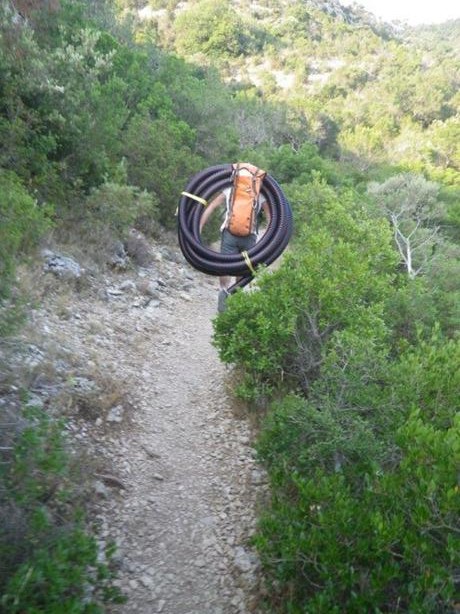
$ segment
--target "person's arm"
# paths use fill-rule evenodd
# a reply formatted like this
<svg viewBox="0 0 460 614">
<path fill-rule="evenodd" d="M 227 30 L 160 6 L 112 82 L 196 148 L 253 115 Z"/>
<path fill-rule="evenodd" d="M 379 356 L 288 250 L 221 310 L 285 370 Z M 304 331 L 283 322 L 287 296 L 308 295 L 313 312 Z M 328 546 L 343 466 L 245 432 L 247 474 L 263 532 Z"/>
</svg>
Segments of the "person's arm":
<svg viewBox="0 0 460 614">
<path fill-rule="evenodd" d="M 209 218 L 216 208 L 217 208 L 225 203 L 225 197 L 224 193 L 221 193 L 215 197 L 205 208 L 200 219 L 200 233 L 207 222 Z"/>
<path fill-rule="evenodd" d="M 262 209 L 264 213 L 266 220 L 266 225 L 268 228 L 268 224 L 269 226 L 271 220 L 271 216 L 270 207 L 269 208 L 268 203 L 265 199 L 262 205 Z"/>
</svg>

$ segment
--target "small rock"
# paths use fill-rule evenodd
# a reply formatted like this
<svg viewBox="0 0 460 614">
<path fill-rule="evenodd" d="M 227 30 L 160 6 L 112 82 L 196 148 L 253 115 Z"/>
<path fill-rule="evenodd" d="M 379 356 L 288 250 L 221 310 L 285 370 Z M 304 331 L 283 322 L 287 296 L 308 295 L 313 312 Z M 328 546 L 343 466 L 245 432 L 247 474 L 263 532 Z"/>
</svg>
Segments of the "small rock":
<svg viewBox="0 0 460 614">
<path fill-rule="evenodd" d="M 148 300 L 146 304 L 145 305 L 149 310 L 154 309 L 156 309 L 161 306 L 159 305 L 161 304 L 159 300 L 154 299 L 152 300 Z"/>
<path fill-rule="evenodd" d="M 107 422 L 121 423 L 123 419 L 124 408 L 120 405 L 118 405 L 109 410 L 106 419 Z"/>
<path fill-rule="evenodd" d="M 154 588 L 155 584 L 155 583 L 152 577 L 148 575 L 145 574 L 140 577 L 140 581 L 143 586 L 147 588 Z"/>
<path fill-rule="evenodd" d="M 121 480 L 120 480 L 115 476 L 108 474 L 96 474 L 96 476 L 106 484 L 110 485 L 108 486 L 114 486 L 123 489 L 125 488 L 125 486 Z"/>
<path fill-rule="evenodd" d="M 204 558 L 202 557 L 197 557 L 195 561 L 196 566 L 200 568 L 202 568 L 206 567 L 206 562 Z"/>
<path fill-rule="evenodd" d="M 137 283 L 137 289 L 141 294 L 155 298 L 159 298 L 159 294 L 160 284 L 156 281 L 149 281 L 145 279 Z"/>
<path fill-rule="evenodd" d="M 147 445 L 142 445 L 142 447 L 146 454 L 151 458 L 160 458 L 161 456 L 152 449 L 146 446 Z"/>
<path fill-rule="evenodd" d="M 129 280 L 125 280 L 119 287 L 122 291 L 126 292 L 126 291 L 130 292 L 135 290 L 136 289 L 136 285 L 133 281 Z"/>
<path fill-rule="evenodd" d="M 234 562 L 237 569 L 243 573 L 249 572 L 254 569 L 257 565 L 257 561 L 256 556 L 248 552 L 242 547 L 236 547 L 234 557 Z"/>
<path fill-rule="evenodd" d="M 24 407 L 42 410 L 43 410 L 44 406 L 44 402 L 42 398 L 41 398 L 37 395 L 31 395 L 27 401 Z"/>
<path fill-rule="evenodd" d="M 51 252 L 45 249 L 42 253 L 45 259 L 44 268 L 45 272 L 52 272 L 55 276 L 66 279 L 71 279 L 80 278 L 83 272 L 84 272 L 79 263 L 72 258 Z"/>
<path fill-rule="evenodd" d="M 253 470 L 251 473 L 251 480 L 254 485 L 259 485 L 264 483 L 267 481 L 264 473 L 258 470 Z"/>
<path fill-rule="evenodd" d="M 97 480 L 96 479 L 93 484 L 96 494 L 104 498 L 108 498 L 109 494 L 109 492 L 105 485 L 101 481 Z"/>
</svg>

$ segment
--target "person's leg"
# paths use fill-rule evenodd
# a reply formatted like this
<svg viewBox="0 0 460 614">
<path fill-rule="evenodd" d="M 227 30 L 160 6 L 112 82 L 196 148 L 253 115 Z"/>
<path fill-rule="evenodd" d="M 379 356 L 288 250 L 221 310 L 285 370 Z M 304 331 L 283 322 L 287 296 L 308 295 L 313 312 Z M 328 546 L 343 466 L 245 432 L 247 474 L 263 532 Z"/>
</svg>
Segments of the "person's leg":
<svg viewBox="0 0 460 614">
<path fill-rule="evenodd" d="M 233 279 L 229 276 L 221 276 L 220 278 L 219 276 L 219 281 L 220 289 L 222 289 L 227 290 L 229 287 L 231 283 L 231 279 Z"/>
<path fill-rule="evenodd" d="M 236 237 L 229 232 L 228 230 L 224 229 L 221 236 L 221 254 L 235 254 L 239 253 Z M 220 289 L 218 295 L 218 311 L 221 312 L 225 311 L 226 305 L 226 301 L 228 294 L 228 288 L 231 286 L 232 276 L 220 276 L 219 281 Z"/>
<path fill-rule="evenodd" d="M 221 239 L 221 254 L 237 254 L 251 249 L 256 243 L 257 237 L 254 233 L 246 237 L 238 237 L 231 234 L 228 230 L 224 229 Z M 225 311 L 226 305 L 226 301 L 228 294 L 228 289 L 230 286 L 232 277 L 228 276 L 222 276 L 219 278 L 220 288 L 218 298 L 218 311 L 221 312 Z M 241 277 L 237 277 L 237 281 L 241 279 Z"/>
<path fill-rule="evenodd" d="M 220 314 L 226 310 L 226 301 L 229 294 L 226 288 L 220 288 L 218 295 L 217 306 L 217 310 Z"/>
</svg>

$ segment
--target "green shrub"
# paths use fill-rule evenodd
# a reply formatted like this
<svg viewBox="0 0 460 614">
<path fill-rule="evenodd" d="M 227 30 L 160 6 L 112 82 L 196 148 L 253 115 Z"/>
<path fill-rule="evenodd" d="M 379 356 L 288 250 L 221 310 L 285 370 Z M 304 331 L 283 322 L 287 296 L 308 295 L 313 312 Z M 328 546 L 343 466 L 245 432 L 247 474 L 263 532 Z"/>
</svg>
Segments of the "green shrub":
<svg viewBox="0 0 460 614">
<path fill-rule="evenodd" d="M 50 225 L 50 207 L 40 207 L 27 191 L 15 173 L 0 169 L 0 337 L 11 334 L 19 325 L 23 318 L 22 299 L 18 296 L 11 297 L 11 287 L 13 283 L 17 263 L 27 255 L 37 244 L 40 238 Z"/>
<path fill-rule="evenodd" d="M 273 390 L 284 377 L 283 365 L 287 355 L 291 349 L 294 336 L 296 314 L 293 308 L 289 308 L 293 301 L 289 294 L 285 283 L 283 288 L 284 271 L 278 271 L 269 277 L 262 276 L 259 280 L 260 291 L 246 293 L 240 292 L 228 299 L 228 309 L 215 320 L 215 331 L 214 340 L 219 349 L 220 357 L 224 362 L 236 364 L 245 375 L 237 390 L 240 395 L 249 399 L 266 394 Z"/>
<path fill-rule="evenodd" d="M 98 563 L 98 550 L 96 541 L 76 524 L 71 528 L 66 528 L 61 532 L 54 530 L 52 536 L 46 536 L 46 543 L 36 547 L 26 562 L 19 567 L 6 585 L 0 604 L 8 614 L 21 614 L 25 612 L 44 612 L 51 614 L 94 614 L 105 611 L 98 601 L 109 600 L 111 595 L 115 596 L 116 592 L 109 588 L 103 590 L 103 595 L 96 598 L 88 597 L 90 586 L 106 584 L 109 575 L 106 566 Z M 47 526 L 46 513 L 41 514 L 37 512 L 35 520 L 31 525 L 35 530 L 37 524 L 42 524 L 38 537 L 44 537 L 43 533 Z M 33 541 L 37 542 L 37 532 L 34 532 Z"/>
<path fill-rule="evenodd" d="M 348 330 L 331 337 L 321 376 L 311 388 L 308 400 L 292 395 L 272 406 L 263 425 L 257 446 L 260 458 L 268 468 L 273 492 L 273 507 L 264 515 L 256 538 L 270 587 L 271 612 L 394 612 L 451 613 L 454 604 L 460 550 L 458 521 L 460 506 L 457 471 L 460 459 L 460 417 L 457 412 L 460 369 L 458 340 L 446 340 L 436 329 L 429 341 L 422 340 L 396 358 L 370 336 L 357 340 Z"/>
<path fill-rule="evenodd" d="M 430 340 L 421 340 L 417 346 L 408 349 L 392 367 L 391 386 L 392 403 L 403 408 L 419 407 L 423 418 L 440 428 L 446 428 L 452 425 L 455 413 L 459 403 L 458 394 L 460 387 L 460 339 L 446 339 L 435 329 Z"/>
<path fill-rule="evenodd" d="M 36 245 L 40 237 L 49 225 L 49 221 L 47 217 L 49 210 L 38 206 L 37 202 L 30 196 L 15 173 L 0 169 L 0 262 L 0 300 L 7 295 L 17 259 Z"/>
<path fill-rule="evenodd" d="M 113 547 L 109 546 L 104 554 L 105 562 L 101 562 L 101 557 L 96 540 L 85 524 L 80 507 L 70 466 L 61 424 L 53 420 L 40 410 L 27 410 L 17 417 L 18 434 L 13 442 L 12 450 L 7 460 L 0 465 L 0 492 L 2 496 L 0 504 L 0 611 L 10 614 L 29 612 L 43 612 L 55 614 L 103 612 L 102 604 L 111 601 L 118 601 L 122 598 L 112 583 L 113 575 L 109 568 Z"/>
<path fill-rule="evenodd" d="M 127 128 L 122 152 L 126 158 L 129 183 L 154 194 L 158 201 L 160 223 L 172 229 L 176 222 L 174 215 L 177 205 L 178 196 L 186 183 L 188 177 L 197 171 L 203 164 L 202 160 L 193 153 L 194 132 L 185 122 L 181 121 L 168 109 L 161 109 L 159 119 L 153 119 L 149 114 L 155 115 L 158 111 L 154 106 L 159 102 L 151 97 L 145 104 L 145 113 L 134 117 Z"/>
<path fill-rule="evenodd" d="M 451 428 L 443 430 L 423 421 L 418 412 L 414 412 L 398 431 L 396 439 L 401 457 L 391 470 L 361 473 L 363 490 L 357 495 L 342 471 L 328 473 L 320 468 L 302 474 L 294 473 L 285 488 L 275 492 L 272 508 L 262 519 L 256 540 L 271 589 L 270 595 L 271 611 L 291 613 L 392 612 L 448 613 L 452 611 L 455 597 L 455 576 L 460 560 L 460 550 L 458 521 L 460 508 L 457 474 L 460 458 L 460 416 L 456 417 Z"/>
<path fill-rule="evenodd" d="M 180 13 L 174 23 L 176 38 L 176 46 L 179 52 L 185 55 L 197 53 L 214 56 L 238 56 L 244 51 L 245 39 L 245 29 L 241 18 L 226 2 L 218 1 L 201 0 L 195 5 Z"/>
<path fill-rule="evenodd" d="M 329 187 L 319 186 L 327 192 L 327 198 L 319 210 L 310 211 L 310 224 L 298 232 L 292 251 L 285 256 L 279 270 L 258 276 L 258 290 L 247 293 L 239 292 L 228 301 L 228 309 L 215 320 L 215 337 L 222 361 L 242 367 L 248 381 L 246 392 L 252 388 L 254 397 L 258 396 L 262 389 L 274 390 L 284 383 L 289 389 L 307 392 L 319 376 L 334 335 L 347 333 L 356 338 L 383 340 L 387 334 L 383 318 L 383 301 L 390 292 L 390 268 L 395 261 L 387 229 L 381 224 L 369 219 L 353 200 L 338 202 L 338 195 Z"/>
<path fill-rule="evenodd" d="M 290 396 L 276 403 L 271 409 L 265 421 L 259 437 L 257 447 L 260 457 L 268 469 L 275 485 L 286 488 L 295 476 L 308 476 L 318 470 L 330 475 L 340 470 L 359 491 L 362 485 L 360 476 L 381 466 L 387 457 L 388 449 L 384 441 L 380 440 L 372 421 L 361 414 L 359 410 L 344 411 L 340 408 L 325 406 L 321 407 L 300 397 Z"/>
<path fill-rule="evenodd" d="M 116 236 L 120 238 L 125 237 L 131 227 L 140 227 L 150 235 L 153 231 L 158 215 L 158 203 L 153 195 L 134 187 L 110 182 L 106 182 L 99 187 L 94 189 L 85 201 L 85 209 L 87 221 L 98 226 L 108 229 Z"/>
</svg>

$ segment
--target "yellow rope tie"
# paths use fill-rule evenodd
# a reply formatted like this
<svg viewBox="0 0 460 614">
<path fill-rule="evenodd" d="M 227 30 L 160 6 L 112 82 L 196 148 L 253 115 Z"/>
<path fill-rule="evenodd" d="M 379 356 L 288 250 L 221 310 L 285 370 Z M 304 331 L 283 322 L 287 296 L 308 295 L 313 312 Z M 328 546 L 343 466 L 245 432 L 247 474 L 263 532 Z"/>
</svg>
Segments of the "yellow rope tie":
<svg viewBox="0 0 460 614">
<path fill-rule="evenodd" d="M 184 196 L 188 197 L 206 206 L 208 205 L 208 203 L 205 199 L 193 194 L 183 191 L 181 194 Z"/>
<path fill-rule="evenodd" d="M 254 277 L 256 274 L 256 272 L 254 268 L 250 259 L 247 251 L 242 251 L 241 253 L 245 261 L 245 262 Z"/>
</svg>

